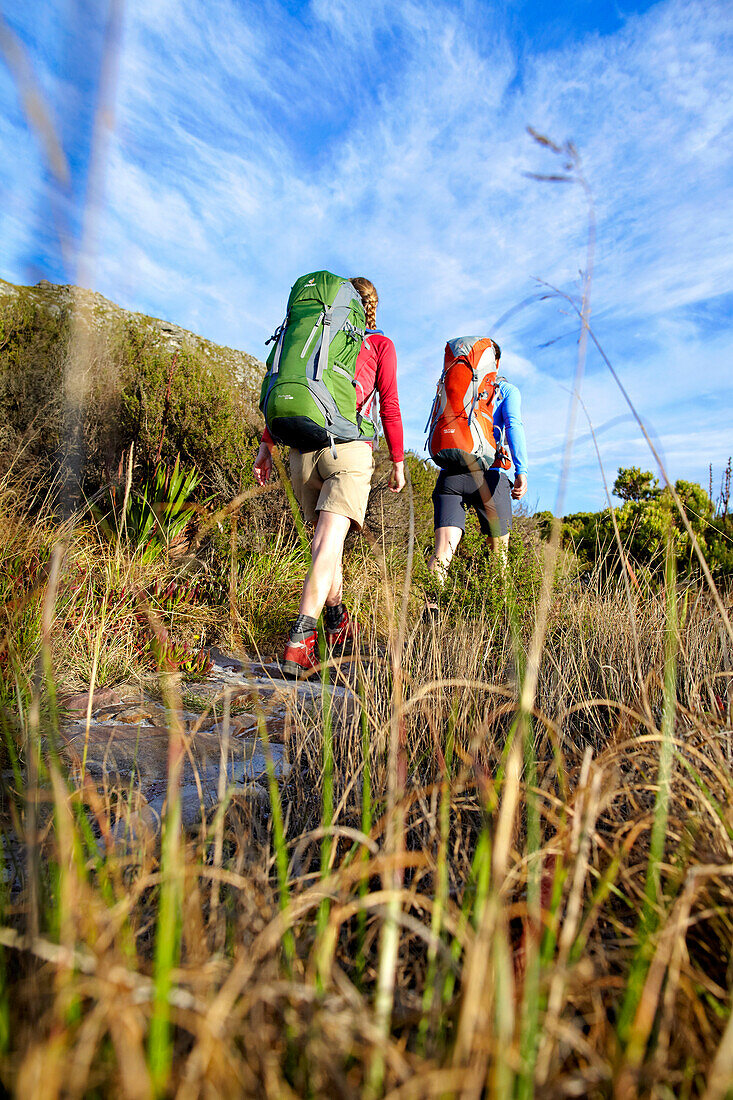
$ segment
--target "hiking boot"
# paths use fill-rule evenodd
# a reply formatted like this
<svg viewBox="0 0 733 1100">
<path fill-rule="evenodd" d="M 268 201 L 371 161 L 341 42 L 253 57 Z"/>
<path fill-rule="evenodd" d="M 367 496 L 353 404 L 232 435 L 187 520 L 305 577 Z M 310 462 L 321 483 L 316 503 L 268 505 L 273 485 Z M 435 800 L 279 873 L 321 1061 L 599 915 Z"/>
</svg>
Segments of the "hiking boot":
<svg viewBox="0 0 733 1100">
<path fill-rule="evenodd" d="M 325 625 L 325 637 L 327 646 L 331 648 L 342 648 L 349 642 L 353 642 L 357 639 L 359 631 L 358 625 L 350 618 L 346 609 L 344 608 L 340 619 L 336 625 L 332 627 Z"/>
<path fill-rule="evenodd" d="M 287 678 L 297 679 L 308 674 L 320 665 L 317 649 L 317 631 L 314 630 L 297 640 L 289 639 L 285 647 L 284 655 L 281 665 L 282 671 Z"/>
</svg>

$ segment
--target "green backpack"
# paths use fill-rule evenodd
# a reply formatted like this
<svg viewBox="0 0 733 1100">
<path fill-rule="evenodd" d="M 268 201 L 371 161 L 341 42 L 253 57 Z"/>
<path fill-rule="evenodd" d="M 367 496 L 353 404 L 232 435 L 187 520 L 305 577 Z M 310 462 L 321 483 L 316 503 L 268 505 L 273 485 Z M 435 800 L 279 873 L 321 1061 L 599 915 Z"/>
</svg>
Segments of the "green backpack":
<svg viewBox="0 0 733 1100">
<path fill-rule="evenodd" d="M 315 450 L 335 443 L 374 438 L 374 423 L 356 412 L 355 365 L 365 334 L 365 314 L 360 296 L 350 281 L 325 271 L 318 271 L 298 278 L 290 291 L 285 319 L 268 342 L 275 341 L 267 361 L 267 372 L 263 380 L 259 405 L 274 441 L 305 451 Z"/>
</svg>

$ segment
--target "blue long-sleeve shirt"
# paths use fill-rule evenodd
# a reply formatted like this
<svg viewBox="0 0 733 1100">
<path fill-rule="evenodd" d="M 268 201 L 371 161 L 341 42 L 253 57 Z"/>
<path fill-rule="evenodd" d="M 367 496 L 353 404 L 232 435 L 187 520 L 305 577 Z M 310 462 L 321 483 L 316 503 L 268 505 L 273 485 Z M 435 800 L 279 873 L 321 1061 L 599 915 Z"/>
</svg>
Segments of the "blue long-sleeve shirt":
<svg viewBox="0 0 733 1100">
<path fill-rule="evenodd" d="M 494 432 L 497 445 L 502 442 L 505 437 L 509 447 L 516 475 L 526 474 L 528 461 L 525 435 L 521 415 L 521 397 L 518 388 L 501 377 L 496 383 L 496 395 L 493 413 Z"/>
</svg>

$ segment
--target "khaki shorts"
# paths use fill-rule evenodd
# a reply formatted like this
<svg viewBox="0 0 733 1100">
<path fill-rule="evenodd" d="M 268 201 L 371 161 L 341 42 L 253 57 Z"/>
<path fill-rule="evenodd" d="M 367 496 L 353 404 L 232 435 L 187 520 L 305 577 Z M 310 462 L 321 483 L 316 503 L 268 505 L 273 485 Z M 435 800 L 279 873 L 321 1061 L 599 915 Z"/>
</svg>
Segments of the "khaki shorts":
<svg viewBox="0 0 733 1100">
<path fill-rule="evenodd" d="M 307 522 L 315 523 L 317 512 L 325 511 L 349 517 L 360 529 L 363 525 L 370 489 L 373 466 L 373 452 L 369 443 L 362 441 L 335 444 L 336 458 L 329 446 L 313 452 L 303 452 L 290 448 L 290 472 L 293 489 Z"/>
</svg>

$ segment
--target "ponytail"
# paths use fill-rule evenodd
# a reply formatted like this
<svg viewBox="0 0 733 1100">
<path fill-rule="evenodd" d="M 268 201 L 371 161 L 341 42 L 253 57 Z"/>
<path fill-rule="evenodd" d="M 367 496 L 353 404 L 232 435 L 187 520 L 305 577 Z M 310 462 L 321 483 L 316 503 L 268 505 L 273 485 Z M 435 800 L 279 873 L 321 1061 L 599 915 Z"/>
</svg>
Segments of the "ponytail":
<svg viewBox="0 0 733 1100">
<path fill-rule="evenodd" d="M 367 329 L 376 329 L 376 312 L 379 299 L 376 289 L 371 281 L 363 277 L 355 277 L 350 280 L 361 297 L 365 312 Z"/>
</svg>

